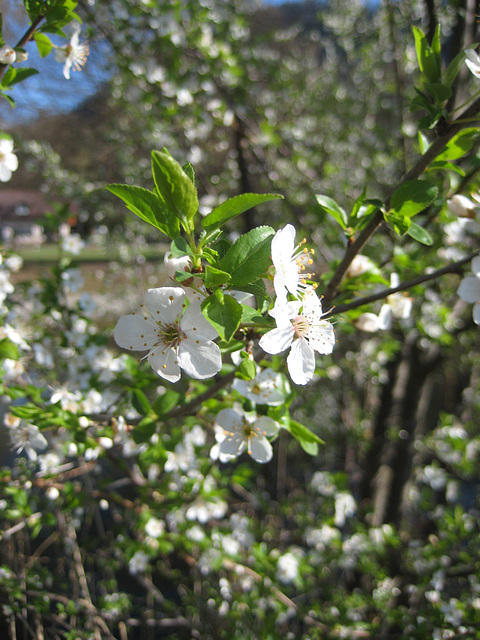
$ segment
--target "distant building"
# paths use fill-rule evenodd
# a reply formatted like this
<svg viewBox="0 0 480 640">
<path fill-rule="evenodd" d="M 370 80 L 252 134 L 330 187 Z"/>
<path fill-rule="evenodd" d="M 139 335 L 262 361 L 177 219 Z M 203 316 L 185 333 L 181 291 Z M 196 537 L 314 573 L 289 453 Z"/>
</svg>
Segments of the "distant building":
<svg viewBox="0 0 480 640">
<path fill-rule="evenodd" d="M 38 190 L 28 189 L 11 189 L 1 187 L 0 192 L 0 237 L 2 241 L 9 244 L 34 245 L 41 244 L 44 240 L 43 220 L 45 215 L 53 207 L 47 200 L 44 193 Z M 67 221 L 72 226 L 76 225 L 76 219 L 74 215 Z"/>
</svg>

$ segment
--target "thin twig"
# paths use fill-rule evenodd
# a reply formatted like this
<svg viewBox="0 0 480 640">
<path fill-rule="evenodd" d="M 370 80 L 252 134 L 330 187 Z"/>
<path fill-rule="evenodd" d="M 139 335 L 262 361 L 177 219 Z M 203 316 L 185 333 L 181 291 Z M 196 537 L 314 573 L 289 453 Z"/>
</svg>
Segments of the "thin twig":
<svg viewBox="0 0 480 640">
<path fill-rule="evenodd" d="M 395 293 L 407 290 L 422 283 L 438 278 L 445 274 L 458 272 L 461 267 L 469 262 L 476 256 L 480 254 L 480 248 L 460 261 L 454 262 L 434 272 L 423 275 L 403 283 L 396 287 L 385 289 L 375 294 L 358 299 L 350 303 L 336 306 L 324 316 L 329 317 L 363 306 L 370 304 L 378 300 L 383 299 Z"/>
<path fill-rule="evenodd" d="M 383 209 L 388 210 L 390 200 L 394 192 L 402 185 L 410 180 L 418 179 L 454 136 L 466 127 L 471 125 L 471 122 L 465 122 L 473 118 L 477 120 L 480 109 L 480 98 L 472 103 L 452 124 L 446 125 L 444 133 L 436 138 L 424 154 L 420 157 L 412 168 L 390 192 L 385 200 Z M 339 286 L 347 270 L 354 258 L 362 249 L 384 220 L 382 209 L 378 210 L 367 225 L 360 233 L 354 242 L 347 247 L 344 257 L 337 268 L 324 292 L 324 301 L 327 308 L 338 292 Z"/>
</svg>

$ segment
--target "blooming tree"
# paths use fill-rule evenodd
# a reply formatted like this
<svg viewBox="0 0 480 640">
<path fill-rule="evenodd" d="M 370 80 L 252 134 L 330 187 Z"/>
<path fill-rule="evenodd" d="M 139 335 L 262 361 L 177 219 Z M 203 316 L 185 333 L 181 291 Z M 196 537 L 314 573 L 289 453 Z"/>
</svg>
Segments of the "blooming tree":
<svg viewBox="0 0 480 640">
<path fill-rule="evenodd" d="M 323 11 L 324 51 L 317 31 L 288 23 L 273 33 L 254 25 L 262 16 L 238 2 L 148 2 L 78 3 L 71 0 L 24 0 L 29 25 L 16 47 L 0 41 L 1 93 L 36 72 L 18 66 L 31 44 L 45 57 L 53 51 L 66 79 L 86 62 L 87 46 L 79 37 L 79 17 L 106 33 L 121 68 L 111 91 L 130 120 L 112 119 L 108 130 L 123 152 L 117 179 L 101 189 L 121 221 L 110 232 L 126 235 L 139 264 L 144 264 L 148 237 L 164 245 L 147 282 L 128 282 L 126 263 L 113 269 L 116 278 L 87 291 L 81 260 L 98 240 L 70 233 L 68 206 L 52 210 L 43 224 L 58 240 L 58 261 L 48 275 L 21 280 L 21 258 L 2 250 L 0 265 L 0 360 L 3 425 L 9 456 L 0 470 L 1 559 L 0 578 L 1 629 L 5 637 L 60 638 L 279 638 L 474 638 L 479 621 L 478 433 L 478 165 L 478 59 L 473 42 L 452 56 L 442 40 L 442 28 L 454 29 L 453 12 L 418 14 L 416 3 L 388 3 L 372 15 L 359 3 L 332 3 Z M 0 143 L 0 178 L 13 181 L 17 163 L 11 138 Z M 77 178 L 56 172 L 67 193 Z M 358 138 L 360 96 L 370 108 L 360 109 L 364 138 Z M 399 124 L 399 137 L 386 138 L 393 121 Z M 391 64 L 393 80 L 376 88 Z M 334 75 L 341 61 L 350 78 Z M 380 49 L 386 56 L 370 71 Z M 219 155 L 205 162 L 210 147 Z M 307 238 L 296 244 L 300 228 Z"/>
</svg>

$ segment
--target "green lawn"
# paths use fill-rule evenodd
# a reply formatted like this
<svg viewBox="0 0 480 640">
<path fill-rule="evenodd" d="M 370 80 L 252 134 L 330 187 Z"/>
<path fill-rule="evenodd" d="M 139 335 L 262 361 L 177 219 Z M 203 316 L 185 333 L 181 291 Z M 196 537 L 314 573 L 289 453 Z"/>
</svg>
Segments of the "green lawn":
<svg viewBox="0 0 480 640">
<path fill-rule="evenodd" d="M 47 243 L 38 248 L 19 248 L 14 251 L 23 258 L 25 264 L 32 263 L 54 263 L 58 261 L 60 257 L 60 250 L 58 244 L 54 243 Z M 77 262 L 107 262 L 119 260 L 121 255 L 119 250 L 111 247 L 86 247 L 78 255 L 66 254 Z M 143 256 L 148 260 L 163 258 L 164 253 L 169 247 L 165 244 L 155 244 L 145 248 L 142 252 Z"/>
</svg>

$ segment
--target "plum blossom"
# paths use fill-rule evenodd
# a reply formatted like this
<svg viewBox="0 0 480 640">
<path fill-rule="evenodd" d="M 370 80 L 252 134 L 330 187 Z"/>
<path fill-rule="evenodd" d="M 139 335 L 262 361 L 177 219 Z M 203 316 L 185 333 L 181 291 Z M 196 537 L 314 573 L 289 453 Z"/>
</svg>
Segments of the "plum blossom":
<svg viewBox="0 0 480 640">
<path fill-rule="evenodd" d="M 14 145 L 13 140 L 9 137 L 0 137 L 0 182 L 8 182 L 11 178 L 13 170 L 14 172 L 18 167 L 18 161 L 17 157 L 13 152 Z"/>
<path fill-rule="evenodd" d="M 268 367 L 262 370 L 257 366 L 257 374 L 253 380 L 243 380 L 235 378 L 232 385 L 233 389 L 252 402 L 258 404 L 264 404 L 272 406 L 277 406 L 285 403 L 285 396 L 289 390 L 285 388 L 284 380 L 281 374 Z"/>
<path fill-rule="evenodd" d="M 37 451 L 44 450 L 48 444 L 46 439 L 37 426 L 29 423 L 11 414 L 7 414 L 5 418 L 4 423 L 9 429 L 12 445 L 16 452 L 18 454 L 24 451 L 30 460 L 35 461 L 37 458 Z"/>
<path fill-rule="evenodd" d="M 480 58 L 476 52 L 472 49 L 466 49 L 465 52 L 466 58 L 465 62 L 467 66 L 471 72 L 475 77 L 480 78 Z"/>
<path fill-rule="evenodd" d="M 314 251 L 306 248 L 302 248 L 306 241 L 305 238 L 302 242 L 295 246 L 295 237 L 296 231 L 293 225 L 289 224 L 277 232 L 272 240 L 271 247 L 271 253 L 273 265 L 275 269 L 274 276 L 274 287 L 277 298 L 280 302 L 286 302 L 288 292 L 297 298 L 300 292 L 306 288 L 306 279 L 311 277 L 315 274 L 309 273 L 305 273 L 306 266 L 313 263 L 311 256 Z"/>
<path fill-rule="evenodd" d="M 256 461 L 260 463 L 265 463 L 271 460 L 273 453 L 272 447 L 267 437 L 276 435 L 280 426 L 272 419 L 266 416 L 259 416 L 255 413 L 247 413 L 237 406 L 233 408 L 222 409 L 217 415 L 216 422 L 221 429 L 216 429 L 216 438 L 219 445 L 218 449 L 220 461 L 224 462 L 237 457 L 246 449 L 248 454 Z"/>
<path fill-rule="evenodd" d="M 220 348 L 212 340 L 218 335 L 216 331 L 204 317 L 198 303 L 191 303 L 187 308 L 185 291 L 178 287 L 164 287 L 147 290 L 145 305 L 141 305 L 141 312 L 120 317 L 114 331 L 114 338 L 119 346 L 134 351 L 148 351 L 146 357 L 152 368 L 162 377 L 171 382 L 177 382 L 180 378 L 182 369 L 190 376 L 199 379 L 213 377 L 222 367 Z"/>
<path fill-rule="evenodd" d="M 335 339 L 333 326 L 327 320 L 323 319 L 322 304 L 312 287 L 308 287 L 305 292 L 302 299 L 283 304 L 276 304 L 271 313 L 274 317 L 278 326 L 262 336 L 259 342 L 260 347 L 269 354 L 278 354 L 291 347 L 287 360 L 287 365 L 290 376 L 295 384 L 304 385 L 312 378 L 315 370 L 315 351 L 321 354 L 330 354 L 333 350 Z"/>
<path fill-rule="evenodd" d="M 77 71 L 80 71 L 82 66 L 84 66 L 89 53 L 89 46 L 87 42 L 81 43 L 79 41 L 80 26 L 78 23 L 75 28 L 69 43 L 63 47 L 58 47 L 55 52 L 55 59 L 56 61 L 64 64 L 63 74 L 66 79 L 70 79 L 70 71 L 72 67 Z"/>
<path fill-rule="evenodd" d="M 460 298 L 469 303 L 474 303 L 473 314 L 473 319 L 476 325 L 480 325 L 480 256 L 476 256 L 472 261 L 471 266 L 473 275 L 466 276 L 462 281 L 457 291 Z"/>
</svg>

